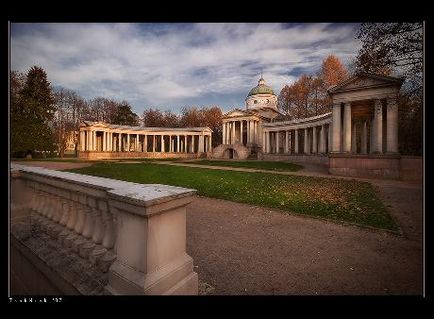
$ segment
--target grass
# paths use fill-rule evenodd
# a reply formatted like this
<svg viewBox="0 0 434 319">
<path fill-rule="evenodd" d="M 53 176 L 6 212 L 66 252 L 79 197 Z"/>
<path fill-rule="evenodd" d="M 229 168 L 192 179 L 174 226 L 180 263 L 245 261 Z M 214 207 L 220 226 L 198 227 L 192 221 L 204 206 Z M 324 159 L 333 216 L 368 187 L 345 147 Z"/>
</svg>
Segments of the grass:
<svg viewBox="0 0 434 319">
<path fill-rule="evenodd" d="M 303 168 L 303 166 L 296 164 L 288 162 L 264 161 L 234 161 L 212 160 L 199 160 L 195 161 L 186 161 L 185 163 L 214 166 L 235 167 L 250 168 L 266 170 L 281 171 L 297 171 Z"/>
<path fill-rule="evenodd" d="M 376 194 L 376 190 L 370 183 L 353 180 L 300 176 L 216 170 L 197 168 L 161 165 L 149 163 L 133 164 L 98 163 L 92 166 L 68 171 L 140 183 L 154 183 L 172 185 L 197 189 L 199 195 L 279 209 L 284 211 L 330 219 L 361 224 L 395 231 L 399 229 L 388 213 L 386 208 Z"/>
</svg>

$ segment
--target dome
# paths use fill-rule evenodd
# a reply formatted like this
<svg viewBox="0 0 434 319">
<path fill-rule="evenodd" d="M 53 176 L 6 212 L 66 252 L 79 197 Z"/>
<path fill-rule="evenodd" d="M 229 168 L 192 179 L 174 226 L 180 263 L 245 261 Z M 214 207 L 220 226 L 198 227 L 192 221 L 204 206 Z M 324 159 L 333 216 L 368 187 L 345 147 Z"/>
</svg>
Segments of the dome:
<svg viewBox="0 0 434 319">
<path fill-rule="evenodd" d="M 270 94 L 275 95 L 272 89 L 272 88 L 265 84 L 265 80 L 261 77 L 262 78 L 258 81 L 258 85 L 251 89 L 248 95 L 249 96 L 259 94 Z"/>
</svg>

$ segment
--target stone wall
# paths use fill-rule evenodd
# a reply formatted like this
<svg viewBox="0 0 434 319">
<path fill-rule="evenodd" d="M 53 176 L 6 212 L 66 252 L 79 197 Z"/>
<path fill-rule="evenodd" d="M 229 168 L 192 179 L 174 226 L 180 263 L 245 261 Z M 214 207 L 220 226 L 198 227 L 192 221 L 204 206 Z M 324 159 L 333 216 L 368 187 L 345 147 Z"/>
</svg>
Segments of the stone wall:
<svg viewBox="0 0 434 319">
<path fill-rule="evenodd" d="M 423 176 L 423 158 L 419 156 L 402 156 L 400 160 L 400 178 L 403 180 L 421 181 Z"/>
<path fill-rule="evenodd" d="M 93 160 L 105 159 L 130 158 L 159 158 L 163 159 L 168 158 L 183 158 L 190 159 L 206 157 L 206 153 L 186 153 L 154 152 L 105 152 L 85 151 L 78 152 L 78 159 Z"/>
<path fill-rule="evenodd" d="M 230 155 L 232 151 L 232 159 L 244 160 L 248 158 L 251 152 L 249 148 L 245 146 L 240 143 L 237 143 L 233 144 L 222 144 L 213 149 L 212 156 L 212 158 L 221 159 L 231 159 L 231 157 Z"/>
<path fill-rule="evenodd" d="M 262 160 L 273 161 L 288 161 L 296 163 L 309 163 L 320 164 L 326 166 L 330 165 L 329 164 L 329 159 L 327 155 L 308 155 L 302 154 L 298 155 L 292 154 L 271 154 L 261 153 L 263 154 L 259 156 Z"/>
<path fill-rule="evenodd" d="M 37 263 L 47 265 L 51 271 L 46 278 L 53 281 L 52 287 L 58 287 L 59 281 L 53 274 L 57 273 L 81 294 L 198 294 L 198 276 L 193 270 L 193 259 L 186 254 L 186 207 L 193 199 L 196 190 L 155 184 L 150 185 L 133 183 L 98 177 L 12 164 L 11 169 L 11 218 L 14 249 L 21 252 L 14 255 L 15 263 L 13 270 L 16 283 L 20 280 L 28 281 L 17 263 L 23 266 L 22 260 L 31 260 L 40 273 L 45 271 Z"/>
<path fill-rule="evenodd" d="M 380 155 L 376 156 L 374 155 L 334 154 L 330 154 L 329 159 L 329 174 L 348 176 L 394 179 L 399 179 L 400 167 L 400 155 Z"/>
</svg>

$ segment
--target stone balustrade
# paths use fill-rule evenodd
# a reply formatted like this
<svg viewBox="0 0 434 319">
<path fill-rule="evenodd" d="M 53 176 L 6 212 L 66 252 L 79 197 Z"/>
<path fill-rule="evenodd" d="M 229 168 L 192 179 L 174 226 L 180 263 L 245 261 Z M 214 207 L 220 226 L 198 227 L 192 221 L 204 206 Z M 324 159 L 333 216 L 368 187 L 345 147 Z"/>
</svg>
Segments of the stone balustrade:
<svg viewBox="0 0 434 319">
<path fill-rule="evenodd" d="M 111 179 L 12 164 L 11 169 L 11 204 L 12 216 L 18 218 L 30 218 L 32 225 L 41 229 L 67 248 L 76 253 L 77 257 L 89 260 L 103 272 L 108 272 L 108 284 L 105 288 L 105 294 L 198 294 L 198 275 L 193 271 L 193 259 L 186 254 L 186 205 L 192 201 L 196 191 L 191 189 L 155 184 L 140 184 L 121 181 Z"/>
</svg>

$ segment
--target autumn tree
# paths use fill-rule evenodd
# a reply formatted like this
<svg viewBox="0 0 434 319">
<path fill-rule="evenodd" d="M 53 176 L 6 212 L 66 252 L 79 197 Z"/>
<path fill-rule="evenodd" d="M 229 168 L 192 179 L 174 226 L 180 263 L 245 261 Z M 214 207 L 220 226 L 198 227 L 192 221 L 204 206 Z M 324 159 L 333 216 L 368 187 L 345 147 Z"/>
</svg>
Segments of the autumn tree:
<svg viewBox="0 0 434 319">
<path fill-rule="evenodd" d="M 165 121 L 163 112 L 157 109 L 150 108 L 150 109 L 145 110 L 142 115 L 142 121 L 144 126 L 147 127 L 163 127 Z"/>
<path fill-rule="evenodd" d="M 423 28 L 422 23 L 363 23 L 356 37 L 362 41 L 362 45 L 355 60 L 356 70 L 366 72 L 386 75 L 397 74 L 405 78 L 398 101 L 399 127 L 399 148 L 401 153 L 406 154 L 422 154 L 423 132 L 423 116 L 422 112 L 423 102 Z"/>
<path fill-rule="evenodd" d="M 11 152 L 16 155 L 26 153 L 30 154 L 35 151 L 51 151 L 54 149 L 52 129 L 49 125 L 50 120 L 52 119 L 55 111 L 54 98 L 50 82 L 48 81 L 46 72 L 40 67 L 34 66 L 28 72 L 21 88 L 18 74 L 12 75 L 11 86 L 11 93 L 12 93 L 10 118 L 11 122 Z"/>
<path fill-rule="evenodd" d="M 320 71 L 317 78 L 321 81 L 324 88 L 327 89 L 330 87 L 335 85 L 345 79 L 348 75 L 348 71 L 338 57 L 332 54 L 323 60 L 322 65 Z"/>
</svg>

